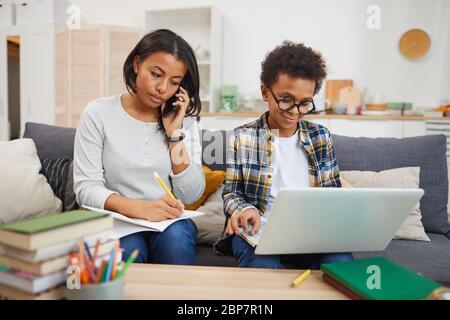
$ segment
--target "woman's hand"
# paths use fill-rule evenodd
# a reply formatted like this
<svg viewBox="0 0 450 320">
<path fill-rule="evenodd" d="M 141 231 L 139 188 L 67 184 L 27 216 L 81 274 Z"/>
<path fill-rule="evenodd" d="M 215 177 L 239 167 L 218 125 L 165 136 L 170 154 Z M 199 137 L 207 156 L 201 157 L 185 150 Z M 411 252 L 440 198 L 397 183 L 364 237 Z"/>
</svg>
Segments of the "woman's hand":
<svg viewBox="0 0 450 320">
<path fill-rule="evenodd" d="M 244 232 L 253 235 L 257 233 L 260 227 L 260 223 L 261 217 L 259 213 L 256 209 L 252 208 L 248 208 L 241 211 L 232 216 L 228 221 L 226 229 L 226 235 L 239 235 L 240 233 L 239 227 L 242 227 Z M 250 233 L 248 233 L 248 224 L 252 225 L 252 229 Z"/>
<path fill-rule="evenodd" d="M 162 118 L 163 125 L 166 131 L 166 135 L 170 137 L 173 136 L 179 136 L 185 114 L 190 102 L 190 98 L 186 90 L 180 86 L 179 91 L 176 95 L 178 100 L 172 104 L 175 107 L 180 107 L 174 112 L 166 117 Z M 162 112 L 166 107 L 165 103 L 162 107 Z"/>
<path fill-rule="evenodd" d="M 139 200 L 135 200 L 135 204 L 133 210 L 133 215 L 137 217 L 151 221 L 161 221 L 180 217 L 184 209 L 184 205 L 178 200 L 174 199 L 167 195 L 165 195 L 153 201 Z"/>
</svg>

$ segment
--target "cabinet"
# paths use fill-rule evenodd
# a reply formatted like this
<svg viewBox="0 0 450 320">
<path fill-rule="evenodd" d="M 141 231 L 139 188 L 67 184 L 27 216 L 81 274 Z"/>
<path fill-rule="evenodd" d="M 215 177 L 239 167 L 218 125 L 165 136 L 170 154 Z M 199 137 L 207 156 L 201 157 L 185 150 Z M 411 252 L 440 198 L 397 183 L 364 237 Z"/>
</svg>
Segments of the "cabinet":
<svg viewBox="0 0 450 320">
<path fill-rule="evenodd" d="M 403 137 L 407 137 L 420 136 L 428 134 L 426 130 L 426 121 L 404 121 L 403 124 Z"/>
<path fill-rule="evenodd" d="M 200 124 L 201 128 L 205 129 L 214 130 L 232 130 L 237 127 L 250 122 L 254 121 L 258 117 L 244 117 L 216 116 L 212 117 L 208 116 L 201 116 L 200 119 Z"/>
<path fill-rule="evenodd" d="M 15 8 L 13 3 L 0 2 L 0 26 L 10 26 L 15 24 L 15 17 L 14 10 Z"/>
<path fill-rule="evenodd" d="M 120 94 L 126 91 L 122 74 L 123 64 L 129 53 L 142 36 L 142 31 L 134 29 L 107 26 L 92 26 L 77 30 L 68 30 L 64 29 L 56 32 L 55 39 L 55 116 L 54 123 L 63 126 L 76 127 L 82 112 L 88 102 L 99 97 Z"/>
<path fill-rule="evenodd" d="M 149 32 L 159 29 L 169 29 L 181 36 L 190 44 L 196 54 L 199 69 L 200 79 L 200 96 L 203 112 L 213 112 L 219 110 L 220 106 L 220 93 L 222 72 L 221 71 L 222 33 L 222 17 L 217 8 L 213 6 L 206 6 L 202 7 L 194 7 L 170 9 L 154 10 L 146 12 L 146 31 Z"/>
<path fill-rule="evenodd" d="M 389 120 L 380 121 L 374 120 L 363 120 L 337 119 L 330 119 L 330 126 L 327 128 L 334 134 L 353 137 L 369 137 L 373 138 L 380 137 L 390 137 L 401 138 L 403 129 L 403 122 L 405 121 Z M 310 120 L 314 123 L 314 118 Z"/>
<path fill-rule="evenodd" d="M 397 138 L 419 136 L 432 133 L 430 129 L 426 130 L 426 122 L 423 120 L 388 120 L 346 119 L 324 118 L 320 117 L 316 118 L 307 118 L 308 121 L 322 125 L 329 129 L 333 134 L 355 137 L 392 137 Z M 200 123 L 203 129 L 230 130 L 239 126 L 257 119 L 259 116 L 244 116 L 222 115 L 215 115 L 213 116 L 201 116 Z"/>
<path fill-rule="evenodd" d="M 65 25 L 68 17 L 67 9 L 70 4 L 68 1 L 62 0 L 22 0 L 18 1 L 15 1 L 16 10 L 16 24 L 19 25 L 52 24 Z"/>
</svg>

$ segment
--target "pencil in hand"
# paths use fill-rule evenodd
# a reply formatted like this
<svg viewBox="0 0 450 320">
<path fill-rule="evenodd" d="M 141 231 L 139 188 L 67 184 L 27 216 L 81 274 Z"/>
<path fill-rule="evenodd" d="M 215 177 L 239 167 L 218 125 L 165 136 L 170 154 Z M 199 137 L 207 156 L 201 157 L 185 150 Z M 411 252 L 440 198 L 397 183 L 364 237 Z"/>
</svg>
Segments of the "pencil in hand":
<svg viewBox="0 0 450 320">
<path fill-rule="evenodd" d="M 176 199 L 172 192 L 171 191 L 168 187 L 164 182 L 157 172 L 154 172 L 154 175 L 155 179 L 157 182 L 166 193 L 166 194 L 170 196 L 171 198 Z"/>
</svg>

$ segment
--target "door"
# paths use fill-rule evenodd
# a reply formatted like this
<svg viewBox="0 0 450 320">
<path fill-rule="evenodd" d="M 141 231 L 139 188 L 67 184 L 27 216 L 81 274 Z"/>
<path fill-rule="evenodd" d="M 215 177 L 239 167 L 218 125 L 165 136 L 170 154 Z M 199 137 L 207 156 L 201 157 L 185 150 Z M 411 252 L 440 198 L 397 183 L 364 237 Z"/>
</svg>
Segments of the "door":
<svg viewBox="0 0 450 320">
<path fill-rule="evenodd" d="M 22 37 L 21 54 L 21 129 L 22 135 L 26 122 L 35 122 L 47 124 L 54 124 L 54 117 L 55 113 L 54 88 L 54 27 L 47 25 L 29 27 Z"/>
</svg>

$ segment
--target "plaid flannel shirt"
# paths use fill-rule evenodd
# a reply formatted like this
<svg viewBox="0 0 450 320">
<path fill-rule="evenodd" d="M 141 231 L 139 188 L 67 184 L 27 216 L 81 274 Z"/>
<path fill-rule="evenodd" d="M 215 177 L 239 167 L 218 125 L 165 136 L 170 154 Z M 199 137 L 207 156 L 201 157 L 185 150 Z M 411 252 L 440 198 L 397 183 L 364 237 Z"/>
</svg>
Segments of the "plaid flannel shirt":
<svg viewBox="0 0 450 320">
<path fill-rule="evenodd" d="M 230 139 L 227 154 L 227 168 L 225 185 L 223 193 L 224 207 L 224 212 L 226 216 L 226 225 L 228 220 L 233 214 L 251 206 L 256 207 L 261 215 L 266 211 L 269 201 L 273 170 L 272 158 L 273 150 L 273 134 L 269 128 L 267 119 L 270 112 L 266 112 L 258 120 L 234 129 L 234 133 Z M 339 171 L 334 153 L 330 132 L 324 127 L 302 119 L 298 124 L 298 142 L 297 146 L 303 149 L 308 159 L 309 167 L 310 183 L 312 187 L 341 187 Z M 220 254 L 228 254 L 231 250 L 230 238 L 224 231 L 214 246 L 215 251 Z"/>
</svg>

